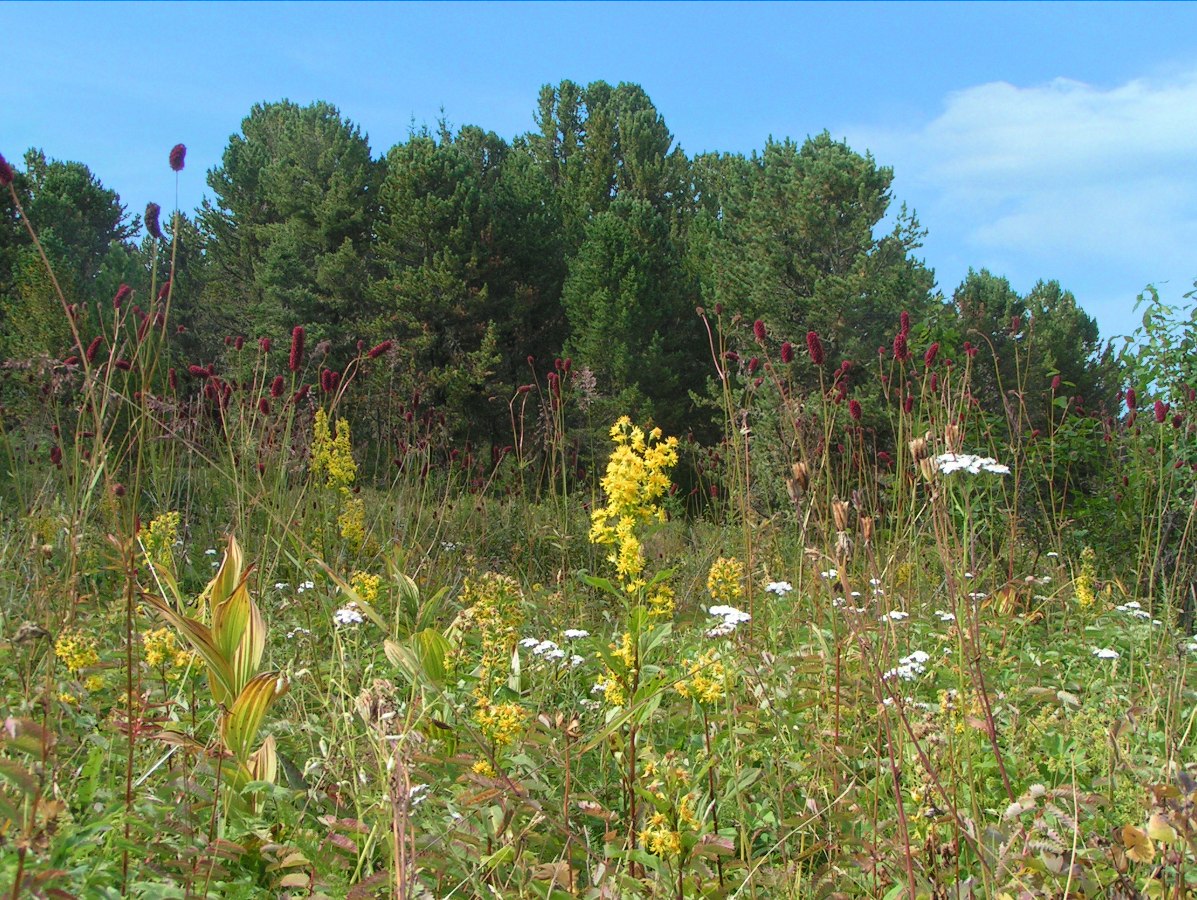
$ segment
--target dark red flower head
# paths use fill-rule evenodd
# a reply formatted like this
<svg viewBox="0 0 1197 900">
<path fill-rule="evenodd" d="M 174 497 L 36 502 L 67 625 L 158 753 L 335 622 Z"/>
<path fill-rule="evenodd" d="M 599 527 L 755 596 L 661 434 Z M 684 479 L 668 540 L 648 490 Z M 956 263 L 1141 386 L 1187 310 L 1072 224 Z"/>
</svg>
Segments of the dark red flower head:
<svg viewBox="0 0 1197 900">
<path fill-rule="evenodd" d="M 305 335 L 305 329 L 301 326 L 295 326 L 292 333 L 292 339 L 288 365 L 291 372 L 298 372 L 302 366 L 303 362 Z"/>
<path fill-rule="evenodd" d="M 895 337 L 893 343 L 893 350 L 894 358 L 899 361 L 906 361 L 910 357 L 907 340 L 907 332 L 903 331 L 899 331 Z"/>
<path fill-rule="evenodd" d="M 1125 398 L 1128 411 L 1134 412 L 1137 405 L 1137 395 L 1135 390 L 1133 387 L 1129 387 L 1126 392 Z"/>
<path fill-rule="evenodd" d="M 50 462 L 58 468 L 61 468 L 62 462 L 62 449 L 57 445 L 53 445 L 50 450 Z"/>
<path fill-rule="evenodd" d="M 818 334 L 812 330 L 807 333 L 806 339 L 808 351 L 811 361 L 817 366 L 822 366 L 825 360 L 824 348 Z"/>
<path fill-rule="evenodd" d="M 271 397 L 276 398 L 276 399 L 282 395 L 285 385 L 283 375 L 276 375 L 271 383 L 270 392 Z"/>
<path fill-rule="evenodd" d="M 900 331 L 908 334 L 910 330 L 910 317 L 908 311 L 902 311 L 900 315 Z"/>
<path fill-rule="evenodd" d="M 780 350 L 782 363 L 790 363 L 793 361 L 794 353 L 793 346 L 788 340 L 782 343 Z"/>
<path fill-rule="evenodd" d="M 119 287 L 113 298 L 113 305 L 114 309 L 119 309 L 124 301 L 131 295 L 132 289 L 126 284 L 122 283 Z"/>
<path fill-rule="evenodd" d="M 147 204 L 144 219 L 146 230 L 149 235 L 159 240 L 165 240 L 160 225 L 160 218 L 161 208 L 158 203 L 151 202 Z"/>
<path fill-rule="evenodd" d="M 102 336 L 96 336 L 89 344 L 85 352 L 85 357 L 88 363 L 93 363 L 102 342 Z"/>
<path fill-rule="evenodd" d="M 11 184 L 14 179 L 14 172 L 11 166 L 1 153 L 0 156 L 0 186 L 7 186 Z"/>
<path fill-rule="evenodd" d="M 244 337 L 239 335 L 240 336 L 235 337 L 233 344 L 236 351 L 242 350 L 244 345 Z"/>
<path fill-rule="evenodd" d="M 938 354 L 940 347 L 939 342 L 933 342 L 928 348 L 924 356 L 924 365 L 929 368 L 934 362 Z"/>
<path fill-rule="evenodd" d="M 1053 393 L 1057 392 L 1061 386 L 1061 375 L 1056 375 L 1052 377 L 1051 385 L 1051 389 Z"/>
<path fill-rule="evenodd" d="M 158 298 L 161 301 L 166 300 L 170 294 L 172 285 L 171 280 L 166 280 L 162 285 L 159 291 Z"/>
<path fill-rule="evenodd" d="M 385 340 L 374 347 L 369 351 L 367 355 L 369 359 L 375 359 L 386 353 L 393 347 L 393 340 Z"/>
<path fill-rule="evenodd" d="M 272 340 L 268 337 L 261 337 L 258 342 L 261 353 L 269 353 L 272 345 Z"/>
<path fill-rule="evenodd" d="M 856 421 L 860 421 L 862 417 L 862 408 L 858 399 L 851 399 L 849 402 L 849 413 L 852 419 Z"/>
<path fill-rule="evenodd" d="M 762 320 L 756 319 L 753 325 L 754 336 L 758 342 L 764 342 L 766 335 L 766 329 Z"/>
<path fill-rule="evenodd" d="M 1161 400 L 1156 400 L 1154 404 L 1154 415 L 1157 423 L 1163 423 L 1167 418 L 1169 411 L 1169 406 Z"/>
<path fill-rule="evenodd" d="M 186 150 L 186 146 L 180 142 L 172 148 L 169 154 L 169 160 L 170 168 L 177 173 L 181 171 L 184 167 Z"/>
</svg>

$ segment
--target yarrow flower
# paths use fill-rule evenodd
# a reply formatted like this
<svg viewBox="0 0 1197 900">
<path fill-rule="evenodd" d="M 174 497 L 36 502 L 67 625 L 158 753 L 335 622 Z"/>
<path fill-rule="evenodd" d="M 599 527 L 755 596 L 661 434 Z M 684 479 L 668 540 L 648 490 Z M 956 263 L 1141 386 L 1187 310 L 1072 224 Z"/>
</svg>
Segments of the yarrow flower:
<svg viewBox="0 0 1197 900">
<path fill-rule="evenodd" d="M 357 609 L 355 605 L 351 604 L 337 610 L 333 617 L 335 625 L 340 626 L 346 626 L 362 624 L 364 620 L 361 612 Z"/>
<path fill-rule="evenodd" d="M 899 660 L 898 666 L 884 673 L 883 678 L 888 680 L 895 677 L 905 680 L 914 680 L 917 676 L 926 673 L 926 664 L 931 657 L 925 651 L 918 650 Z"/>
<path fill-rule="evenodd" d="M 1102 659 L 1116 659 L 1120 658 L 1119 652 L 1110 648 L 1094 648 L 1092 652 L 1095 657 Z"/>
<path fill-rule="evenodd" d="M 793 585 L 785 581 L 778 581 L 776 582 L 770 582 L 765 588 L 765 592 L 775 594 L 781 598 L 793 590 Z"/>
<path fill-rule="evenodd" d="M 582 629 L 568 629 L 563 632 L 564 638 L 571 640 L 586 638 L 590 635 L 590 632 Z"/>
<path fill-rule="evenodd" d="M 945 453 L 935 458 L 936 466 L 941 473 L 947 475 L 960 471 L 966 471 L 970 474 L 978 474 L 983 471 L 994 474 L 1005 475 L 1010 474 L 1010 469 L 1007 465 L 1001 464 L 991 457 L 982 457 L 971 454 Z"/>
<path fill-rule="evenodd" d="M 721 618 L 721 622 L 706 632 L 708 637 L 721 637 L 733 633 L 738 625 L 751 620 L 751 615 L 730 605 L 721 604 L 712 606 L 708 609 L 709 615 Z"/>
<path fill-rule="evenodd" d="M 882 621 L 888 620 L 898 622 L 896 621 L 901 621 L 909 617 L 909 613 L 901 610 L 894 610 L 880 617 Z"/>
</svg>

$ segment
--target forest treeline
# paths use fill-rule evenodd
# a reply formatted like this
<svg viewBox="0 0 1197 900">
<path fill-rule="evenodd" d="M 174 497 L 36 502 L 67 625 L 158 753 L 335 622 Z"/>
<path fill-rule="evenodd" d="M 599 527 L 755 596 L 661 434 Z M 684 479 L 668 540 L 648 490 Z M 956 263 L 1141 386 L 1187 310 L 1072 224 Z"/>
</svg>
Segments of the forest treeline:
<svg viewBox="0 0 1197 900">
<path fill-rule="evenodd" d="M 113 295 L 126 283 L 143 304 L 172 266 L 172 365 L 219 365 L 246 342 L 269 336 L 280 345 L 299 324 L 333 371 L 381 340 L 396 346 L 370 373 L 375 388 L 435 405 L 454 437 L 495 445 L 511 441 L 510 401 L 525 384 L 540 384 L 568 358 L 575 382 L 597 409 L 652 419 L 672 433 L 701 433 L 715 417 L 704 409 L 720 353 L 697 310 L 746 335 L 740 367 L 753 366 L 752 325 L 759 320 L 769 340 L 802 346 L 808 332 L 818 333 L 831 365 L 844 360 L 875 374 L 878 356 L 891 355 L 902 312 L 914 323 L 905 336 L 918 354 L 935 342 L 960 357 L 972 346 L 998 362 L 978 396 L 1000 414 L 1005 391 L 1030 384 L 1040 399 L 1027 401 L 1032 420 L 1046 415 L 1052 381 L 1081 408 L 1113 407 L 1119 387 L 1113 354 L 1100 346 L 1097 325 L 1058 282 L 1044 279 L 1023 297 L 1000 275 L 975 270 L 946 296 L 918 252 L 924 233 L 913 211 L 894 207 L 893 170 L 825 133 L 802 141 L 769 139 L 759 153 L 686 155 L 641 86 L 564 82 L 541 89 L 533 130 L 509 141 L 480 126 L 422 128 L 378 156 L 361 129 L 328 103 L 255 105 L 207 178 L 211 199 L 191 213 L 160 218 L 167 241 L 150 240 L 143 215 L 132 215 L 83 163 L 57 161 L 30 149 L 14 182 L 86 338 L 111 329 Z M 9 360 L 77 353 L 45 267 L 14 210 L 6 207 L 0 225 L 0 356 Z M 1030 371 L 1015 371 L 1012 344 L 1034 340 Z M 813 367 L 795 376 L 820 384 Z M 857 389 L 877 390 L 872 376 Z"/>
</svg>

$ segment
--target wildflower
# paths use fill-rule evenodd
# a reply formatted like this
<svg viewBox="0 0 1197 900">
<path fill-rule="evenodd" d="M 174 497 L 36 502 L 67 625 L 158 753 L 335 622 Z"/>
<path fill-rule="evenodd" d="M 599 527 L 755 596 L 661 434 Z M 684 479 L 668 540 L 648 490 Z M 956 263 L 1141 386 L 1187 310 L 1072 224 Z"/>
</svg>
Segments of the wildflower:
<svg viewBox="0 0 1197 900">
<path fill-rule="evenodd" d="M 357 469 L 352 453 L 349 425 L 346 419 L 338 419 L 336 427 L 336 437 L 333 439 L 326 412 L 322 409 L 317 409 L 313 425 L 312 458 L 310 470 L 314 478 L 320 479 L 323 475 L 326 487 L 346 487 L 355 480 Z"/>
<path fill-rule="evenodd" d="M 159 290 L 158 299 L 160 301 L 166 300 L 170 296 L 172 285 L 172 281 L 168 279 L 169 280 L 164 281 Z"/>
<path fill-rule="evenodd" d="M 820 572 L 820 577 L 825 580 L 832 580 L 838 578 L 838 570 L 833 567 L 828 570 Z"/>
<path fill-rule="evenodd" d="M 1086 547 L 1082 552 L 1081 556 L 1082 566 L 1074 581 L 1074 596 L 1078 605 L 1082 607 L 1087 607 L 1093 604 L 1096 599 L 1094 588 L 1096 579 L 1095 559 L 1096 555 L 1092 547 Z"/>
<path fill-rule="evenodd" d="M 707 631 L 707 637 L 720 637 L 725 636 L 733 632 L 739 624 L 750 621 L 751 615 L 729 605 L 716 605 L 709 608 L 709 614 L 721 619 L 720 623 Z"/>
<path fill-rule="evenodd" d="M 166 627 L 143 633 L 142 639 L 145 650 L 144 657 L 146 664 L 153 668 L 163 666 L 168 660 L 173 661 L 178 649 L 175 632 Z"/>
<path fill-rule="evenodd" d="M 793 590 L 793 585 L 785 581 L 778 581 L 767 584 L 765 588 L 765 592 L 774 594 L 780 597 L 783 597 Z"/>
<path fill-rule="evenodd" d="M 1163 423 L 1167 418 L 1169 411 L 1169 406 L 1161 400 L 1156 400 L 1154 404 L 1154 415 L 1156 423 Z"/>
<path fill-rule="evenodd" d="M 315 589 L 315 585 L 313 581 L 308 580 L 300 583 L 297 587 L 297 593 L 303 593 L 306 591 Z"/>
<path fill-rule="evenodd" d="M 159 204 L 152 202 L 147 204 L 144 220 L 147 233 L 152 237 L 159 240 L 164 240 L 159 221 L 161 210 Z"/>
<path fill-rule="evenodd" d="M 926 673 L 926 664 L 931 657 L 925 651 L 917 650 L 899 660 L 898 666 L 885 672 L 882 677 L 887 680 L 895 677 L 905 680 L 914 680 L 917 676 Z"/>
<path fill-rule="evenodd" d="M 353 549 L 359 549 L 364 545 L 366 536 L 365 521 L 365 504 L 361 498 L 346 496 L 342 511 L 337 520 L 340 535 Z"/>
<path fill-rule="evenodd" d="M 636 533 L 636 525 L 646 521 L 665 521 L 665 511 L 659 503 L 671 486 L 667 472 L 677 463 L 677 438 L 663 439 L 660 429 L 654 429 L 647 434 L 624 415 L 611 427 L 610 436 L 616 445 L 601 483 L 607 499 L 606 505 L 593 510 L 589 539 L 593 544 L 613 547 L 607 558 L 614 565 L 621 585 L 626 592 L 635 593 L 646 584 L 643 575 L 645 562 L 641 545 Z"/>
<path fill-rule="evenodd" d="M 1128 412 L 1134 413 L 1137 405 L 1137 396 L 1135 388 L 1131 387 L 1128 387 L 1125 394 L 1125 400 Z"/>
<path fill-rule="evenodd" d="M 753 325 L 754 336 L 758 342 L 764 342 L 766 335 L 766 329 L 762 320 L 756 319 Z"/>
<path fill-rule="evenodd" d="M 0 186 L 8 187 L 13 182 L 14 178 L 14 171 L 11 166 L 1 153 L 0 155 Z"/>
<path fill-rule="evenodd" d="M 895 359 L 899 361 L 906 361 L 910 356 L 907 339 L 907 332 L 900 331 L 895 337 L 893 343 L 893 354 Z"/>
<path fill-rule="evenodd" d="M 930 368 L 936 358 L 940 348 L 939 342 L 933 342 L 928 348 L 924 356 L 924 363 L 925 367 Z"/>
<path fill-rule="evenodd" d="M 169 155 L 169 164 L 171 169 L 176 173 L 181 171 L 184 167 L 186 148 L 184 144 L 180 143 L 171 148 Z"/>
<path fill-rule="evenodd" d="M 744 592 L 743 586 L 744 570 L 743 564 L 736 558 L 719 558 L 712 565 L 709 571 L 707 583 L 708 592 L 712 599 L 721 603 L 726 604 L 742 599 Z"/>
<path fill-rule="evenodd" d="M 948 452 L 935 458 L 936 466 L 942 474 L 949 475 L 959 471 L 966 471 L 970 474 L 978 474 L 982 471 L 1002 475 L 1011 474 L 1008 466 L 999 463 L 991 457 L 982 457 L 971 454 L 961 454 Z"/>
<path fill-rule="evenodd" d="M 178 511 L 169 511 L 154 518 L 143 532 L 142 543 L 145 555 L 150 562 L 169 566 L 173 561 L 171 549 L 178 538 L 178 530 L 180 522 L 180 515 Z"/>
<path fill-rule="evenodd" d="M 651 618 L 662 619 L 671 618 L 675 610 L 675 596 L 672 588 L 665 584 L 659 584 L 654 587 L 652 592 L 647 599 L 647 605 L 648 613 Z"/>
<path fill-rule="evenodd" d="M 1094 648 L 1092 652 L 1095 657 L 1102 659 L 1116 659 L 1120 658 L 1119 652 L 1110 648 Z"/>
<path fill-rule="evenodd" d="M 858 399 L 851 399 L 849 402 L 849 413 L 851 418 L 856 421 L 860 421 L 862 417 L 862 407 Z"/>
<path fill-rule="evenodd" d="M 93 693 L 101 691 L 105 685 L 105 681 L 102 675 L 98 674 L 92 674 L 84 682 L 84 687 L 88 692 Z"/>
<path fill-rule="evenodd" d="M 131 295 L 132 289 L 126 284 L 122 283 L 114 295 L 112 303 L 114 308 L 119 310 L 124 301 Z"/>
<path fill-rule="evenodd" d="M 61 660 L 71 674 L 76 674 L 82 669 L 96 665 L 99 661 L 99 656 L 97 648 L 97 640 L 93 637 L 84 635 L 77 630 L 71 630 L 63 631 L 55 642 L 54 648 L 56 657 Z"/>
<path fill-rule="evenodd" d="M 496 749 L 501 749 L 512 745 L 525 728 L 529 713 L 516 703 L 510 701 L 495 705 L 487 700 L 477 704 L 473 717 L 484 736 L 488 738 Z"/>
<path fill-rule="evenodd" d="M 298 372 L 302 366 L 303 361 L 305 337 L 305 332 L 303 326 L 295 326 L 292 332 L 292 340 L 288 363 L 289 370 L 292 372 Z"/>
<path fill-rule="evenodd" d="M 825 358 L 824 348 L 818 334 L 814 331 L 808 331 L 806 338 L 808 353 L 813 364 L 817 366 L 823 365 Z"/>
<path fill-rule="evenodd" d="M 882 621 L 890 620 L 896 622 L 901 621 L 909 617 L 909 613 L 901 610 L 894 610 L 880 617 Z"/>
<path fill-rule="evenodd" d="M 386 353 L 393 347 L 393 340 L 385 340 L 374 347 L 368 352 L 367 357 L 372 360 Z"/>
<path fill-rule="evenodd" d="M 938 609 L 933 613 L 940 621 L 947 622 L 953 622 L 957 619 L 954 613 Z"/>
<path fill-rule="evenodd" d="M 353 603 L 336 610 L 333 616 L 335 626 L 346 626 L 362 624 L 364 621 L 362 614 Z"/>
<path fill-rule="evenodd" d="M 103 340 L 102 336 L 96 336 L 89 344 L 85 352 L 85 357 L 88 363 L 93 363 Z"/>
<path fill-rule="evenodd" d="M 713 648 L 706 651 L 694 660 L 684 660 L 682 664 L 686 677 L 677 683 L 676 688 L 680 695 L 700 703 L 716 703 L 725 696 L 726 690 L 727 671 L 717 651 Z"/>
<path fill-rule="evenodd" d="M 782 362 L 787 364 L 792 363 L 794 355 L 793 345 L 788 341 L 786 341 L 781 344 L 780 353 Z"/>
<path fill-rule="evenodd" d="M 350 585 L 361 600 L 370 604 L 375 604 L 379 597 L 382 580 L 379 576 L 356 570 L 351 576 Z"/>
<path fill-rule="evenodd" d="M 563 632 L 563 635 L 566 639 L 573 640 L 585 638 L 590 636 L 590 632 L 582 629 L 568 629 Z"/>
</svg>

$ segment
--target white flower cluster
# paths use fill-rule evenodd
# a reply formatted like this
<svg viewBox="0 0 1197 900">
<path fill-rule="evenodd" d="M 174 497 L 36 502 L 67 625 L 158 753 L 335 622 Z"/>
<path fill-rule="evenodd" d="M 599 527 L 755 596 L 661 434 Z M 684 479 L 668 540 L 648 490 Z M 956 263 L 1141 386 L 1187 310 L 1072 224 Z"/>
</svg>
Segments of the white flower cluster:
<svg viewBox="0 0 1197 900">
<path fill-rule="evenodd" d="M 917 650 L 900 660 L 898 666 L 887 671 L 882 677 L 887 680 L 896 677 L 906 680 L 913 680 L 926 671 L 926 664 L 930 658 L 926 651 Z"/>
<path fill-rule="evenodd" d="M 785 581 L 775 581 L 766 585 L 765 592 L 774 594 L 780 597 L 783 597 L 793 590 L 793 585 Z"/>
<path fill-rule="evenodd" d="M 709 614 L 722 619 L 720 623 L 707 631 L 706 635 L 713 638 L 722 637 L 734 632 L 738 625 L 751 620 L 751 615 L 734 607 L 726 605 L 717 605 L 709 608 Z"/>
<path fill-rule="evenodd" d="M 549 660 L 563 660 L 566 656 L 566 652 L 555 642 L 551 640 L 541 640 L 535 637 L 524 637 L 519 642 L 520 646 L 530 650 L 533 655 Z M 585 660 L 582 656 L 575 654 L 570 657 L 569 662 L 571 668 L 579 665 Z M 566 632 L 568 638 L 571 632 Z"/>
<path fill-rule="evenodd" d="M 338 627 L 343 626 L 355 626 L 363 623 L 364 621 L 362 614 L 354 604 L 350 604 L 337 610 L 333 616 L 334 622 Z"/>
<path fill-rule="evenodd" d="M 1114 608 L 1118 611 L 1123 612 L 1135 618 L 1143 620 L 1151 620 L 1154 625 L 1161 625 L 1162 621 L 1158 619 L 1153 619 L 1148 611 L 1142 609 L 1140 602 L 1131 600 Z"/>
<path fill-rule="evenodd" d="M 297 593 L 304 593 L 305 591 L 314 589 L 315 585 L 313 581 L 307 580 L 308 581 L 301 582 L 296 589 Z"/>
<path fill-rule="evenodd" d="M 1116 650 L 1109 648 L 1094 648 L 1092 652 L 1095 657 L 1102 659 L 1116 659 L 1120 658 L 1120 654 Z"/>
<path fill-rule="evenodd" d="M 892 621 L 901 621 L 909 617 L 909 613 L 901 610 L 894 610 L 880 617 L 881 621 L 889 620 Z"/>
<path fill-rule="evenodd" d="M 563 635 L 568 640 L 582 639 L 590 636 L 589 632 L 583 629 L 571 629 L 564 630 Z"/>
<path fill-rule="evenodd" d="M 953 622 L 957 619 L 954 613 L 947 611 L 936 609 L 933 614 L 942 622 Z"/>
<path fill-rule="evenodd" d="M 991 457 L 982 457 L 972 454 L 965 454 L 945 453 L 935 458 L 936 466 L 941 473 L 947 475 L 960 471 L 966 471 L 970 474 L 978 474 L 983 471 L 994 474 L 1005 475 L 1010 474 L 1010 468 Z"/>
</svg>

